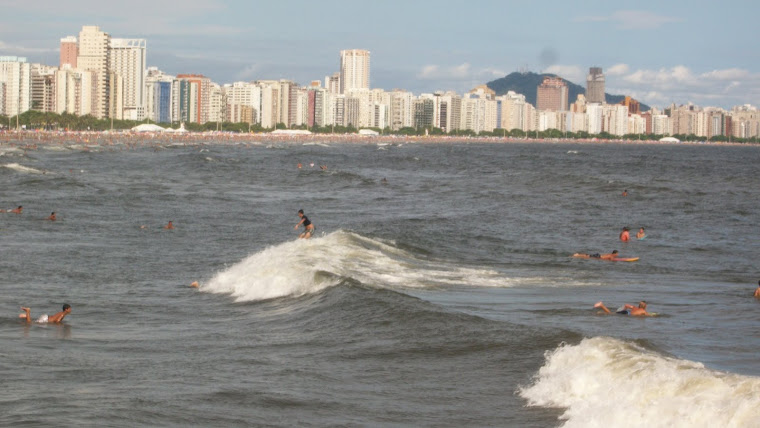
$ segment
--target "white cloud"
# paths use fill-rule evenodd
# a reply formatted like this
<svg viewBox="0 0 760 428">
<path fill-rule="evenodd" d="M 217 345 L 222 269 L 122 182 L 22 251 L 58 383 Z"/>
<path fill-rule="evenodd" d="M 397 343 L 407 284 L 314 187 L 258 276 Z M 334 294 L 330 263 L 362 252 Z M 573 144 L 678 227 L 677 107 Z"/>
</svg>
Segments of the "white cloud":
<svg viewBox="0 0 760 428">
<path fill-rule="evenodd" d="M 470 64 L 468 63 L 464 63 L 460 65 L 455 67 L 454 66 L 451 70 L 453 78 L 454 77 L 460 78 L 467 77 L 471 74 L 470 71 Z"/>
<path fill-rule="evenodd" d="M 710 72 L 702 74 L 702 77 L 713 80 L 728 80 L 745 79 L 751 76 L 748 70 L 734 68 L 729 69 L 721 70 L 714 70 Z"/>
<path fill-rule="evenodd" d="M 608 76 L 618 76 L 626 74 L 629 70 L 629 65 L 620 63 L 612 66 L 605 70 L 604 69 L 604 73 Z"/>
<path fill-rule="evenodd" d="M 418 73 L 417 77 L 421 79 L 442 80 L 461 80 L 473 77 L 470 64 L 468 63 L 464 63 L 456 66 L 443 67 L 436 65 L 427 65 Z"/>
<path fill-rule="evenodd" d="M 492 67 L 487 67 L 480 69 L 474 69 L 469 62 L 454 66 L 445 66 L 430 64 L 423 67 L 417 74 L 417 79 L 430 80 L 437 80 L 443 82 L 465 82 L 468 84 L 480 82 L 483 83 L 490 80 L 503 77 L 507 74 L 505 71 Z"/>
<path fill-rule="evenodd" d="M 42 48 L 28 47 L 13 45 L 0 41 L 0 51 L 6 53 L 10 53 L 18 55 L 35 54 L 42 54 L 47 53 L 58 52 L 59 48 Z"/>
<path fill-rule="evenodd" d="M 667 105 L 673 102 L 679 103 L 694 102 L 698 104 L 702 102 L 721 103 L 726 107 L 749 102 L 760 95 L 760 73 L 753 73 L 743 69 L 734 68 L 698 73 L 683 65 L 678 65 L 672 67 L 653 70 L 647 69 L 641 69 L 627 72 L 618 76 L 610 74 L 607 80 L 607 93 L 630 95 L 650 105 Z M 621 84 L 626 86 L 616 86 Z"/>
<path fill-rule="evenodd" d="M 581 67 L 573 65 L 552 65 L 545 69 L 543 73 L 549 73 L 554 74 L 567 80 L 573 82 L 578 82 L 585 81 L 585 72 Z"/>
<path fill-rule="evenodd" d="M 484 68 L 486 69 L 482 70 L 482 74 L 489 76 L 492 78 L 499 78 L 503 77 L 507 75 L 507 72 L 504 71 L 500 69 L 490 68 Z"/>
<path fill-rule="evenodd" d="M 656 14 L 652 12 L 640 10 L 622 10 L 613 12 L 610 16 L 582 16 L 575 19 L 576 22 L 610 22 L 615 24 L 617 29 L 624 30 L 641 30 L 658 28 L 666 24 L 683 21 L 679 18 L 669 17 Z"/>
<path fill-rule="evenodd" d="M 426 65 L 418 75 L 419 78 L 424 79 L 430 79 L 435 78 L 438 73 L 438 66 L 436 65 Z"/>
</svg>

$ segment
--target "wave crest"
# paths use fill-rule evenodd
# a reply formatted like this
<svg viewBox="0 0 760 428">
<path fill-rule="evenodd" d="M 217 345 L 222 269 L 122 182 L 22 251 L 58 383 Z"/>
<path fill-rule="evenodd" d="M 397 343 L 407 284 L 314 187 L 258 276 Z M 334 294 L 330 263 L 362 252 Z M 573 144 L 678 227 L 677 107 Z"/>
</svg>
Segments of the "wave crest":
<svg viewBox="0 0 760 428">
<path fill-rule="evenodd" d="M 519 389 L 519 393 L 531 406 L 558 407 L 567 409 L 560 419 L 566 420 L 564 427 L 608 427 L 612 425 L 662 427 L 682 426 L 699 427 L 721 426 L 726 427 L 753 426 L 760 417 L 760 378 L 726 373 L 707 369 L 700 363 L 663 356 L 633 344 L 606 337 L 584 339 L 579 345 L 563 345 L 547 354 L 546 363 L 538 372 L 533 385 Z"/>
<path fill-rule="evenodd" d="M 443 262 L 427 260 L 392 244 L 369 238 L 348 231 L 337 231 L 322 237 L 291 241 L 267 248 L 250 256 L 216 275 L 199 289 L 205 291 L 231 294 L 239 301 L 251 301 L 315 293 L 349 278 L 367 285 L 386 287 L 420 288 L 447 285 L 507 286 L 509 281 L 495 271 L 465 268 Z"/>
<path fill-rule="evenodd" d="M 4 167 L 15 171 L 23 173 L 36 174 L 43 174 L 44 172 L 40 170 L 15 163 L 11 163 L 3 165 Z"/>
</svg>

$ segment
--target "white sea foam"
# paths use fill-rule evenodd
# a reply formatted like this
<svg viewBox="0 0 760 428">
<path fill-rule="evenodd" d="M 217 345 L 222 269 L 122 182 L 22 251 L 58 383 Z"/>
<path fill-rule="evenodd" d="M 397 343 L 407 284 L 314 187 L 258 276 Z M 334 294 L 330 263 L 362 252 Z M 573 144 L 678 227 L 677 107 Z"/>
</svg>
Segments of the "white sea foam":
<svg viewBox="0 0 760 428">
<path fill-rule="evenodd" d="M 33 168 L 24 166 L 17 163 L 12 163 L 3 165 L 6 168 L 11 169 L 18 172 L 30 174 L 43 174 L 43 171 Z"/>
<path fill-rule="evenodd" d="M 324 236 L 306 240 L 296 240 L 277 245 L 256 253 L 216 275 L 206 283 L 201 285 L 200 290 L 222 293 L 230 293 L 241 301 L 257 300 L 287 296 L 296 296 L 316 292 L 339 283 L 342 278 L 352 278 L 368 285 L 384 287 L 413 288 L 435 287 L 449 285 L 499 286 L 508 287 L 531 279 L 513 280 L 492 270 L 462 267 L 446 262 L 425 260 L 392 244 L 344 231 L 337 231 Z"/>
<path fill-rule="evenodd" d="M 760 378 L 715 371 L 706 368 L 700 363 L 664 356 L 632 344 L 605 337 L 585 338 L 579 345 L 564 345 L 547 354 L 545 364 L 536 375 L 533 385 L 520 389 L 519 393 L 532 406 L 566 408 L 561 418 L 566 421 L 562 427 L 605 427 L 616 426 L 669 427 L 742 427 L 757 426 L 760 419 Z"/>
<path fill-rule="evenodd" d="M 0 156 L 6 156 L 10 157 L 13 156 L 17 156 L 21 157 L 24 156 L 24 151 L 18 148 L 14 147 L 8 147 L 10 148 L 6 148 L 0 149 Z"/>
</svg>

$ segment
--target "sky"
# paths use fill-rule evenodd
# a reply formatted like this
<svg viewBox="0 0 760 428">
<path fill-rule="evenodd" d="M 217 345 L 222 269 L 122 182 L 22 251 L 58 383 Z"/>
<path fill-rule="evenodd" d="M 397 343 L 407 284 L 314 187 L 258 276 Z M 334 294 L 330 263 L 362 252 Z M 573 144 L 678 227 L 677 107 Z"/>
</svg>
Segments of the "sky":
<svg viewBox="0 0 760 428">
<path fill-rule="evenodd" d="M 343 0 L 185 0 L 181 2 L 162 0 L 134 0 L 112 4 L 98 0 L 0 0 L 0 55 L 26 56 L 30 62 L 58 65 L 60 38 L 78 34 L 83 25 L 96 25 L 115 38 L 146 38 L 148 64 L 170 74 L 190 73 L 203 74 L 220 84 L 263 79 L 291 79 L 303 85 L 338 71 L 340 49 L 365 49 L 371 51 L 371 88 L 402 89 L 418 94 L 440 90 L 463 92 L 516 71 L 549 72 L 584 86 L 589 66 L 603 67 L 608 94 L 629 95 L 651 106 L 667 107 L 672 103 L 729 108 L 745 104 L 760 106 L 760 2 L 727 0 L 720 2 L 703 0 L 654 2 L 544 0 L 540 2 L 501 0 L 385 0 L 381 1 Z"/>
</svg>

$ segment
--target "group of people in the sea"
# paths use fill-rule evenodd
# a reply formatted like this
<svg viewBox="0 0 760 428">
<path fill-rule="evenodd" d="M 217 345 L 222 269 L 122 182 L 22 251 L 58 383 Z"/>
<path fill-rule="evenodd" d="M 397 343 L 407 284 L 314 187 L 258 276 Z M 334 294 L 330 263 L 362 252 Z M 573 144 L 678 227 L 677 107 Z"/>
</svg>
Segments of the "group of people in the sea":
<svg viewBox="0 0 760 428">
<path fill-rule="evenodd" d="M 0 209 L 0 213 L 22 214 L 23 210 L 23 206 L 19 205 L 17 208 L 11 209 Z M 51 212 L 51 214 L 43 220 L 56 221 L 57 217 L 56 212 Z"/>
<path fill-rule="evenodd" d="M 312 237 L 315 231 L 315 226 L 305 214 L 303 209 L 299 209 L 297 213 L 300 220 L 294 227 L 296 231 L 301 225 L 305 228 L 299 236 L 299 239 L 308 239 Z M 637 306 L 626 304 L 613 313 L 624 315 L 641 316 L 652 316 L 647 310 L 647 302 L 642 300 Z M 71 305 L 64 304 L 61 311 L 51 316 L 44 315 L 35 321 L 39 323 L 61 323 L 65 317 L 71 312 Z M 581 258 L 607 260 L 612 261 L 619 257 L 619 250 L 614 250 L 610 253 L 602 254 L 575 253 L 572 257 Z M 31 309 L 27 307 L 22 307 L 23 312 L 18 316 L 28 323 L 32 323 Z M 620 242 L 630 242 L 630 231 L 629 227 L 624 227 L 619 236 Z M 601 314 L 613 314 L 601 300 L 593 306 L 602 310 Z M 20 205 L 14 209 L 0 209 L 0 213 L 8 213 L 21 214 L 24 207 Z M 640 240 L 644 239 L 646 235 L 644 227 L 641 227 L 635 237 Z M 755 298 L 760 299 L 760 280 L 754 294 Z M 56 213 L 52 212 L 45 220 L 56 221 Z M 171 219 L 163 229 L 173 230 L 174 226 Z M 190 286 L 196 288 L 200 285 L 195 280 Z M 622 195 L 627 197 L 628 193 L 626 188 Z M 320 166 L 321 170 L 326 170 L 327 166 Z M 298 169 L 303 166 L 299 162 Z M 143 224 L 140 228 L 147 228 Z"/>
</svg>

